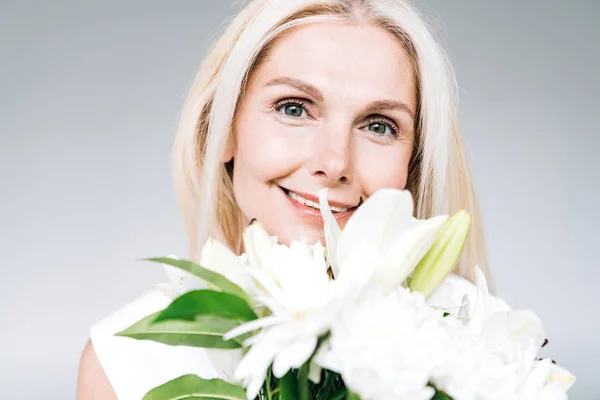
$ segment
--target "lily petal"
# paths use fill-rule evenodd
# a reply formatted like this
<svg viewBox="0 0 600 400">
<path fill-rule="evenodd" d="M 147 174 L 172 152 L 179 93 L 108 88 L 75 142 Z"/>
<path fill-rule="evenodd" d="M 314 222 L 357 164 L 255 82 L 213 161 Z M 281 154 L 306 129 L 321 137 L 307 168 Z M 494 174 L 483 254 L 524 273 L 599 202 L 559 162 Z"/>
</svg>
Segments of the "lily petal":
<svg viewBox="0 0 600 400">
<path fill-rule="evenodd" d="M 242 262 L 231 250 L 221 243 L 213 238 L 209 238 L 203 247 L 200 260 L 200 265 L 204 267 L 220 274 L 243 289 L 246 293 L 252 288 L 252 282 L 247 273 L 246 268 Z"/>
<path fill-rule="evenodd" d="M 519 394 L 521 394 L 521 398 L 528 399 L 533 398 L 535 394 L 540 392 L 545 385 L 548 375 L 551 369 L 551 360 L 546 358 L 536 362 L 532 370 L 520 391 Z"/>
<path fill-rule="evenodd" d="M 545 338 L 545 334 L 542 322 L 532 311 L 526 310 L 517 310 L 519 311 L 497 312 L 493 313 L 486 321 L 481 331 L 481 337 L 488 348 L 492 350 L 500 350 L 509 345 L 518 345 L 524 352 L 527 347 L 532 346 L 539 349 L 542 345 Z"/>
<path fill-rule="evenodd" d="M 268 275 L 272 275 L 272 269 L 269 258 L 270 256 L 270 251 L 274 245 L 273 241 L 260 223 L 254 221 L 244 232 L 243 237 L 245 248 L 249 263 L 253 267 L 265 271 Z"/>
<path fill-rule="evenodd" d="M 475 266 L 476 288 L 476 293 L 475 305 L 474 305 L 469 324 L 469 330 L 475 334 L 479 334 L 483 328 L 484 322 L 492 314 L 490 296 L 486 278 L 479 266 Z"/>
<path fill-rule="evenodd" d="M 547 380 L 549 384 L 555 384 L 559 386 L 562 391 L 566 392 L 572 387 L 576 380 L 575 376 L 565 369 L 557 364 L 552 364 L 550 372 Z"/>
<path fill-rule="evenodd" d="M 442 229 L 447 219 L 447 216 L 439 216 L 426 220 L 414 220 L 411 227 L 395 238 L 395 240 L 378 264 L 378 280 L 384 290 L 389 291 L 399 286 L 414 269 L 419 262 L 427 252 L 434 242 Z"/>
<path fill-rule="evenodd" d="M 346 224 L 337 244 L 337 261 L 340 266 L 344 265 L 352 250 L 359 246 L 373 247 L 379 249 L 383 255 L 402 231 L 410 227 L 413 215 L 413 199 L 409 191 L 393 189 L 380 189 L 365 201 L 355 212 Z"/>
<path fill-rule="evenodd" d="M 339 265 L 337 259 L 337 245 L 341 234 L 341 230 L 330 209 L 327 199 L 328 189 L 324 188 L 319 191 L 319 201 L 320 209 L 323 219 L 328 261 L 332 269 L 335 278 L 339 272 Z"/>
</svg>

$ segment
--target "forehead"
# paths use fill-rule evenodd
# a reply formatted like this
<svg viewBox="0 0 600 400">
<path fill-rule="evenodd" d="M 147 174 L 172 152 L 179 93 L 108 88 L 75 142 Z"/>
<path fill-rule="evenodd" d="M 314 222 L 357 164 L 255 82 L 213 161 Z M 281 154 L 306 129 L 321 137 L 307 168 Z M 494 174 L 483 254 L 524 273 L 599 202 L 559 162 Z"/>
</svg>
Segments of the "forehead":
<svg viewBox="0 0 600 400">
<path fill-rule="evenodd" d="M 305 81 L 319 88 L 326 95 L 347 96 L 358 96 L 365 101 L 377 100 L 382 97 L 396 98 L 414 95 L 414 84 L 412 64 L 402 44 L 394 35 L 378 26 L 332 23 L 316 23 L 293 28 L 277 39 L 265 58 L 252 75 L 250 84 L 259 86 L 278 76 L 288 76 Z"/>
</svg>

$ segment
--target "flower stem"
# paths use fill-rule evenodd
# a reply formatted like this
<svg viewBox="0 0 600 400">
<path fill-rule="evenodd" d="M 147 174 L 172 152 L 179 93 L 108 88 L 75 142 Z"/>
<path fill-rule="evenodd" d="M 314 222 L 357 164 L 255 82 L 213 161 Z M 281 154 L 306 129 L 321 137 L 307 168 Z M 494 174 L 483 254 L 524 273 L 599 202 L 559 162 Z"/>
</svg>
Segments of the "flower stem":
<svg viewBox="0 0 600 400">
<path fill-rule="evenodd" d="M 271 368 L 269 368 L 267 372 L 266 389 L 267 387 L 267 400 L 272 400 L 271 384 L 272 379 L 271 374 Z"/>
<path fill-rule="evenodd" d="M 298 376 L 298 392 L 299 400 L 309 400 L 309 387 L 308 380 L 309 362 L 307 362 L 299 369 Z"/>
</svg>

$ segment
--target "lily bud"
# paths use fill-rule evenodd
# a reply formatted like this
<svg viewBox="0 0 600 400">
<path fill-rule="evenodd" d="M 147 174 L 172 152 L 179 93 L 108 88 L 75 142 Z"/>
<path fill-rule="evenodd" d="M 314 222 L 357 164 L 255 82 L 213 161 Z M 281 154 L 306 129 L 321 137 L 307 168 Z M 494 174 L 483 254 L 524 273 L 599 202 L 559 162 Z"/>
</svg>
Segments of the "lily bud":
<svg viewBox="0 0 600 400">
<path fill-rule="evenodd" d="M 449 218 L 433 245 L 421 260 L 415 269 L 409 287 L 411 291 L 417 291 L 427 296 L 442 282 L 455 266 L 459 260 L 466 242 L 469 230 L 471 219 L 471 215 L 464 210 L 460 210 Z"/>
</svg>

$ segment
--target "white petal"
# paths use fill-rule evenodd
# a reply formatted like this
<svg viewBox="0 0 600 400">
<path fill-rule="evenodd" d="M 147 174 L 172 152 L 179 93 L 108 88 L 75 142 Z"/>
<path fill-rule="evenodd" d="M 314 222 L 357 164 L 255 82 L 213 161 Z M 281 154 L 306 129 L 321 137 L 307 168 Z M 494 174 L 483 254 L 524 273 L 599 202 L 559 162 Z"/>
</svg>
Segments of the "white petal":
<svg viewBox="0 0 600 400">
<path fill-rule="evenodd" d="M 257 370 L 247 379 L 246 386 L 246 391 L 247 399 L 252 400 L 256 399 L 264 383 L 266 378 L 266 374 L 267 370 L 261 370 Z"/>
<path fill-rule="evenodd" d="M 314 352 L 317 344 L 317 337 L 308 337 L 303 339 L 298 339 L 290 343 L 281 350 L 275 357 L 273 365 L 273 375 L 278 378 L 280 378 L 286 374 L 290 369 L 301 367 L 311 356 Z"/>
<path fill-rule="evenodd" d="M 459 308 L 461 304 L 456 301 L 457 295 L 454 286 L 449 282 L 445 281 L 437 287 L 433 292 L 428 295 L 426 299 L 426 303 L 432 307 L 446 309 Z"/>
<path fill-rule="evenodd" d="M 524 399 L 528 399 L 532 398 L 537 393 L 539 393 L 544 386 L 550 370 L 552 364 L 550 359 L 543 359 L 536 362 L 534 367 L 527 379 L 524 385 L 521 389 L 520 393 Z"/>
<path fill-rule="evenodd" d="M 470 314 L 470 300 L 468 295 L 464 294 L 462 299 L 462 303 L 458 312 L 458 316 L 461 317 L 468 318 Z"/>
<path fill-rule="evenodd" d="M 378 270 L 378 280 L 384 289 L 388 291 L 398 287 L 415 268 L 418 263 L 431 247 L 447 220 L 447 216 L 438 216 L 427 220 L 414 220 L 410 228 L 406 229 L 401 235 L 397 236 L 395 240 L 391 245 L 381 261 Z"/>
<path fill-rule="evenodd" d="M 276 324 L 280 320 L 273 316 L 266 317 L 247 322 L 236 327 L 227 332 L 223 336 L 223 340 L 227 341 L 228 340 L 232 339 L 244 334 Z"/>
<path fill-rule="evenodd" d="M 372 286 L 371 284 L 375 271 L 373 263 L 377 256 L 377 250 L 373 248 L 364 246 L 359 246 L 351 252 L 350 256 L 342 267 L 339 276 L 334 282 L 334 286 L 337 291 L 338 296 L 345 302 L 347 307 L 367 289 Z"/>
<path fill-rule="evenodd" d="M 275 355 L 281 350 L 281 346 L 279 342 L 268 340 L 260 340 L 252 346 L 240 362 L 235 371 L 235 376 L 236 380 L 243 380 L 255 373 L 262 370 L 266 371 L 270 365 Z"/>
<path fill-rule="evenodd" d="M 327 199 L 328 188 L 319 190 L 319 201 L 320 209 L 323 219 L 328 261 L 331 266 L 334 276 L 337 276 L 339 269 L 337 257 L 337 244 L 341 234 L 341 230 L 330 209 Z"/>
<path fill-rule="evenodd" d="M 229 382 L 234 381 L 234 373 L 235 369 L 243 357 L 244 352 L 242 348 L 234 349 L 211 349 L 207 348 L 205 350 L 210 361 L 217 371 L 220 371 L 221 375 Z"/>
<path fill-rule="evenodd" d="M 477 293 L 473 310 L 469 324 L 469 330 L 474 334 L 478 335 L 482 329 L 485 321 L 491 314 L 491 304 L 488 286 L 485 276 L 478 265 L 475 268 L 476 284 L 476 293 Z"/>
<path fill-rule="evenodd" d="M 252 282 L 247 273 L 245 265 L 242 262 L 233 252 L 220 242 L 210 237 L 203 247 L 200 260 L 200 265 L 205 268 L 209 269 L 222 275 L 232 282 L 236 284 L 246 292 L 248 292 L 252 286 Z"/>
<path fill-rule="evenodd" d="M 363 245 L 374 247 L 385 253 L 392 242 L 402 232 L 409 227 L 412 222 L 413 212 L 413 200 L 410 192 L 393 189 L 380 189 L 370 197 L 359 207 L 348 221 L 339 239 L 337 249 L 337 261 L 343 266 L 352 250 Z"/>
<path fill-rule="evenodd" d="M 332 348 L 329 341 L 322 344 L 317 351 L 313 359 L 316 364 L 325 369 L 335 372 L 341 373 L 342 369 L 342 361 L 340 358 Z"/>
<path fill-rule="evenodd" d="M 266 293 L 271 296 L 280 303 L 285 305 L 285 292 L 273 281 L 271 276 L 267 275 L 264 271 L 257 269 L 253 268 L 249 268 L 248 271 L 249 273 L 263 289 Z"/>
<path fill-rule="evenodd" d="M 548 378 L 548 383 L 557 385 L 562 391 L 566 392 L 572 387 L 576 380 L 575 376 L 568 371 L 564 368 L 556 364 L 552 364 L 550 372 Z"/>
<path fill-rule="evenodd" d="M 248 256 L 248 261 L 252 267 L 263 270 L 268 274 L 270 274 L 272 269 L 269 262 L 270 252 L 274 245 L 271 238 L 259 222 L 254 222 L 246 228 L 243 235 L 245 251 Z"/>
<path fill-rule="evenodd" d="M 552 383 L 546 385 L 541 391 L 540 396 L 537 398 L 540 400 L 568 400 L 568 396 L 566 394 L 559 385 Z"/>
<path fill-rule="evenodd" d="M 519 311 L 499 312 L 493 313 L 485 322 L 481 331 L 481 337 L 488 348 L 492 350 L 500 350 L 509 345 L 519 346 L 523 352 L 527 347 L 532 346 L 540 349 L 545 339 L 545 334 L 542 322 L 532 311 L 526 310 L 517 310 Z"/>
</svg>

